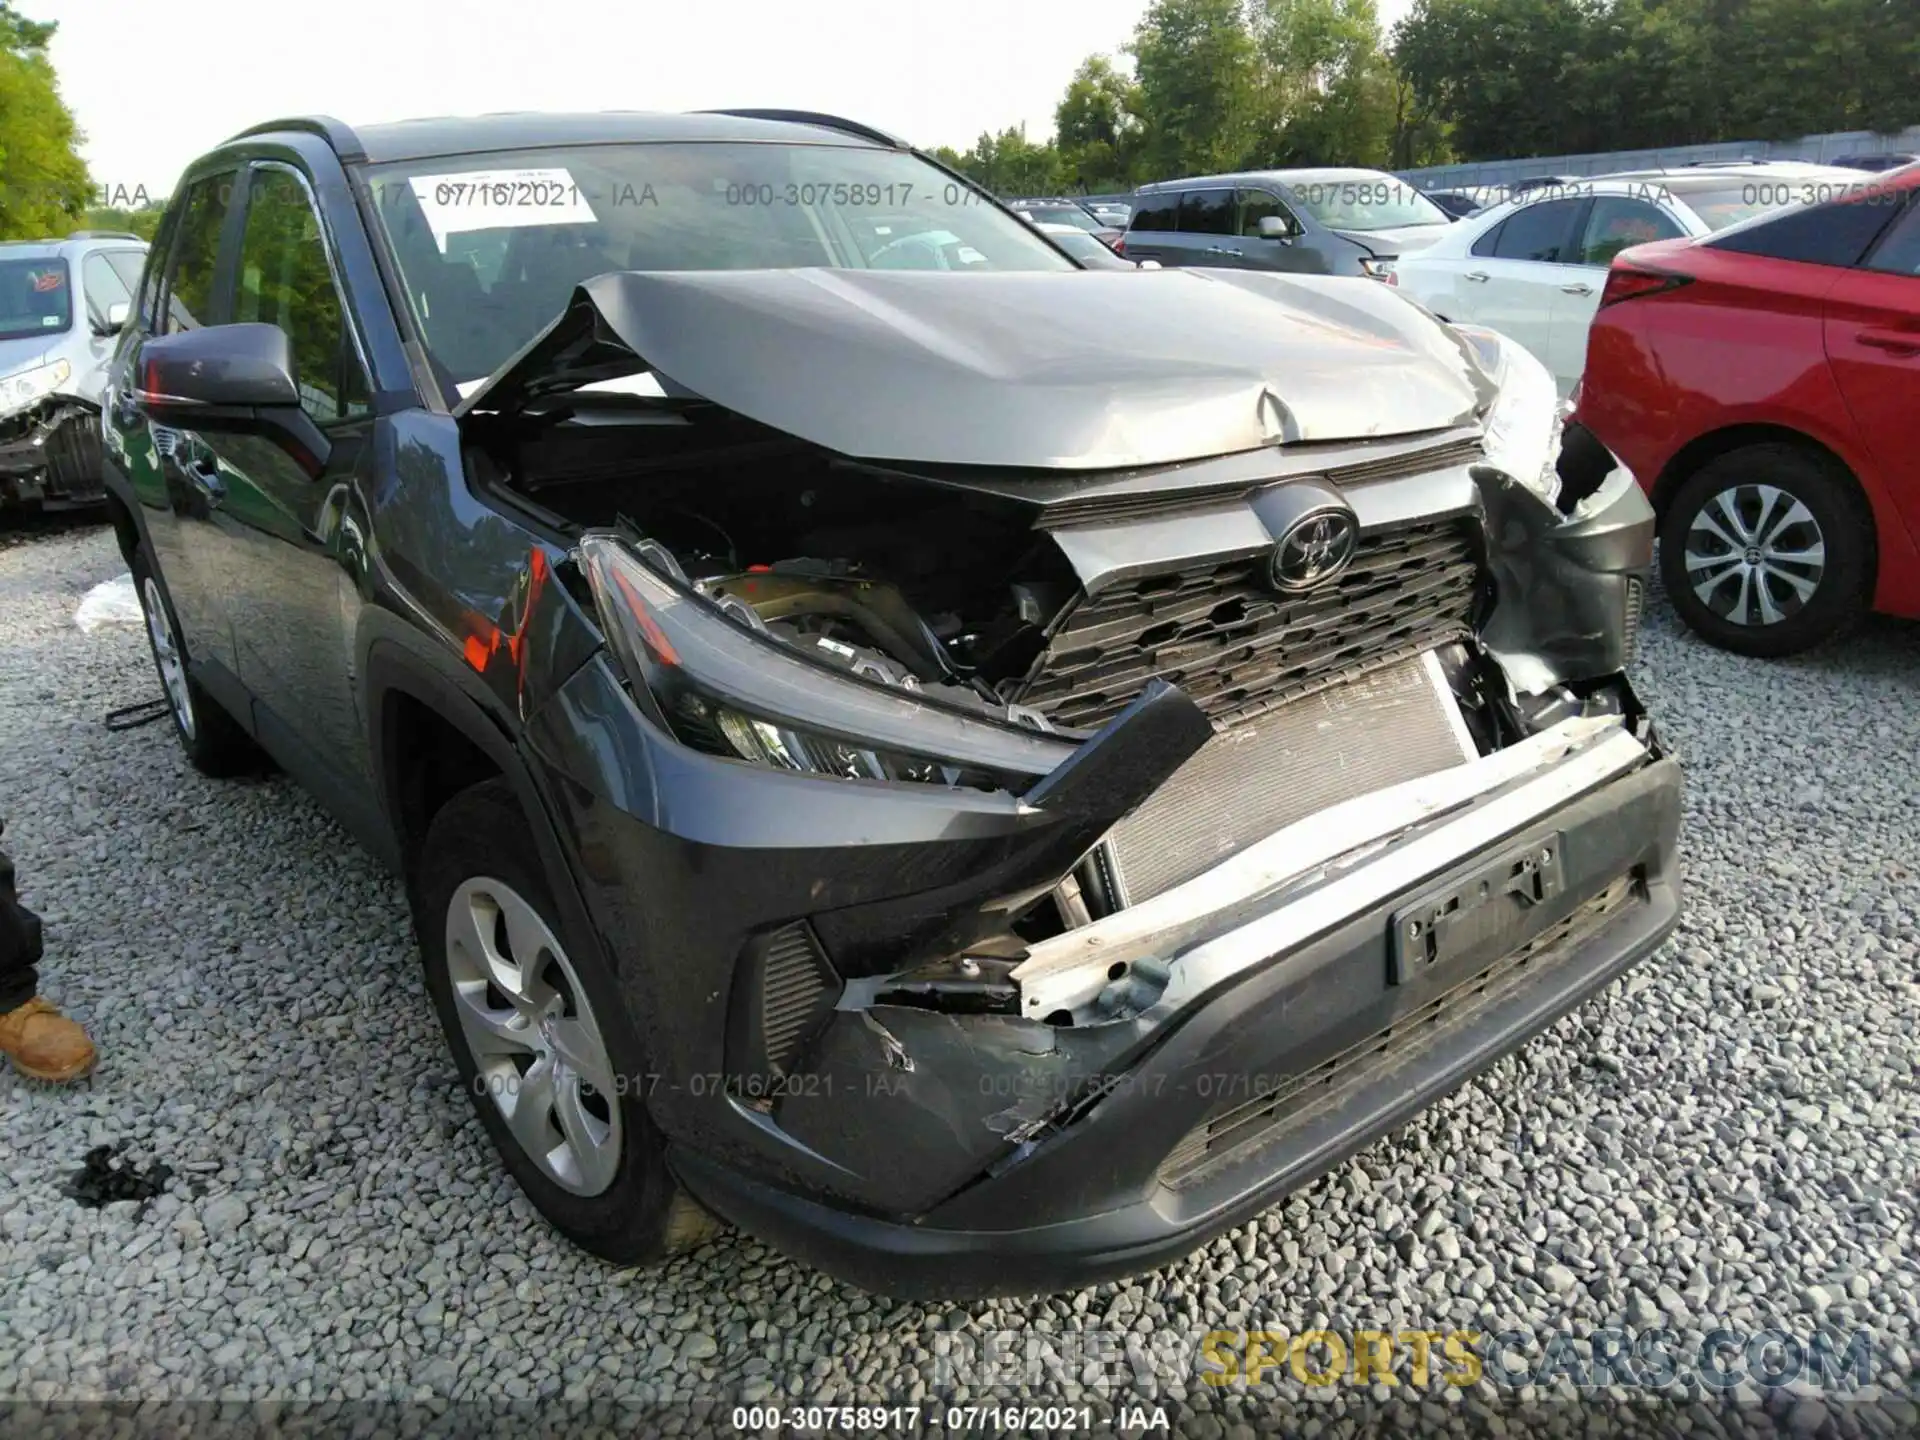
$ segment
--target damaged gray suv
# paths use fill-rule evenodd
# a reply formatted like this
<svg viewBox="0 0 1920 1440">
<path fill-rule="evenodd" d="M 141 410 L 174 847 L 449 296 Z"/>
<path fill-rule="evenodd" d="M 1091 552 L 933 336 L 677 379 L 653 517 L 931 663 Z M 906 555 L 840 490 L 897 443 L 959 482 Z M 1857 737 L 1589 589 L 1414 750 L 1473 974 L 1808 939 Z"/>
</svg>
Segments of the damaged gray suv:
<svg viewBox="0 0 1920 1440">
<path fill-rule="evenodd" d="M 887 135 L 821 114 L 749 111 L 686 115 L 506 116 L 361 127 L 284 119 L 237 136 L 189 168 L 164 223 L 103 401 L 107 483 L 181 744 L 200 769 L 224 774 L 271 754 L 406 880 L 430 994 L 479 1117 L 526 1194 L 574 1242 L 621 1263 L 661 1256 L 721 1217 L 864 1287 L 949 1297 L 1074 1287 L 1169 1262 L 1328 1169 L 1548 1025 L 1656 947 L 1676 921 L 1680 782 L 1628 681 L 1654 520 L 1632 477 L 1561 416 L 1545 369 L 1497 335 L 1443 324 L 1371 280 L 1228 271 L 1087 271 L 965 179 Z"/>
</svg>

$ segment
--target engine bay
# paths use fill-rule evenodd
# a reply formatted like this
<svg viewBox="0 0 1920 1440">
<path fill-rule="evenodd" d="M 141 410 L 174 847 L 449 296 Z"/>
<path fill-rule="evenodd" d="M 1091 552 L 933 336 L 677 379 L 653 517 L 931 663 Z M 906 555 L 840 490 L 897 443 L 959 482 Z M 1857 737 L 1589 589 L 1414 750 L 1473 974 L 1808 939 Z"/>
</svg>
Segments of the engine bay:
<svg viewBox="0 0 1920 1440">
<path fill-rule="evenodd" d="M 615 527 L 626 532 L 648 562 L 708 599 L 739 623 L 799 650 L 818 662 L 893 688 L 923 693 L 1019 723 L 1046 726 L 1041 715 L 1018 705 L 1049 634 L 1081 588 L 1057 545 L 1032 526 L 1034 510 L 1016 502 L 849 462 L 709 405 L 666 410 L 642 424 L 548 426 L 486 447 L 476 458 L 500 482 L 571 528 Z"/>
</svg>

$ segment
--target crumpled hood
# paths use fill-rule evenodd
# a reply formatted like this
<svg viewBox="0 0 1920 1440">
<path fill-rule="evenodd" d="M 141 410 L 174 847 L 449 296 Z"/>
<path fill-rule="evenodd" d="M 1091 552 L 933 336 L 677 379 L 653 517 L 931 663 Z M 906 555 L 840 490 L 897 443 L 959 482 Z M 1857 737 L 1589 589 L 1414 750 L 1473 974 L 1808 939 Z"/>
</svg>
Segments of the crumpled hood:
<svg viewBox="0 0 1920 1440">
<path fill-rule="evenodd" d="M 457 412 L 518 409 L 537 396 L 651 369 L 670 392 L 687 392 L 827 449 L 868 460 L 1006 467 L 1111 468 L 1171 463 L 1276 444 L 1406 434 L 1472 423 L 1485 385 L 1463 346 L 1431 318 L 1374 280 L 1227 271 L 1088 272 L 971 274 L 793 269 L 786 270 L 608 273 L 582 284 L 564 315 L 457 408 Z"/>
<path fill-rule="evenodd" d="M 1371 250 L 1375 255 L 1394 256 L 1411 254 L 1427 248 L 1446 236 L 1452 227 L 1445 224 L 1435 224 L 1366 231 L 1351 230 L 1337 232 Z"/>
</svg>

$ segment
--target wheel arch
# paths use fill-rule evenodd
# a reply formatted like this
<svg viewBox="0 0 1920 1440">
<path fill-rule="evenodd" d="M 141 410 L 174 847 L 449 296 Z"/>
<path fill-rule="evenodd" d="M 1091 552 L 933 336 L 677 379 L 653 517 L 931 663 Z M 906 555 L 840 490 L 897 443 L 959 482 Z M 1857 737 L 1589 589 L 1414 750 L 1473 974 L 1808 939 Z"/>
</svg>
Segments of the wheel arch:
<svg viewBox="0 0 1920 1440">
<path fill-rule="evenodd" d="M 1741 449 L 1770 444 L 1788 445 L 1821 458 L 1843 472 L 1869 510 L 1873 509 L 1871 498 L 1854 465 L 1836 449 L 1804 431 L 1776 423 L 1750 422 L 1731 425 L 1701 434 L 1685 444 L 1669 460 L 1652 487 L 1649 497 L 1657 516 L 1664 518 L 1669 503 L 1687 479 L 1715 460 Z"/>
</svg>

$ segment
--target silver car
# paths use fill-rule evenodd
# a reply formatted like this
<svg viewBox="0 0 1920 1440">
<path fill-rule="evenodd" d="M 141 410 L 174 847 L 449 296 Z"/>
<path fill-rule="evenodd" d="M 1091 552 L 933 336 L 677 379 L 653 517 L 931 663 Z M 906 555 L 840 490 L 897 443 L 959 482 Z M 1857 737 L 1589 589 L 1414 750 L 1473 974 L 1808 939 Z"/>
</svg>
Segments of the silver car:
<svg viewBox="0 0 1920 1440">
<path fill-rule="evenodd" d="M 57 508 L 94 503 L 101 498 L 99 409 L 105 370 L 115 336 L 126 321 L 149 247 L 131 233 L 80 231 L 65 239 L 0 243 L 0 510 L 14 505 Z"/>
</svg>

